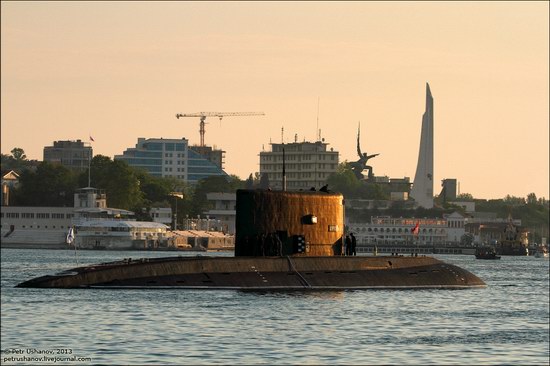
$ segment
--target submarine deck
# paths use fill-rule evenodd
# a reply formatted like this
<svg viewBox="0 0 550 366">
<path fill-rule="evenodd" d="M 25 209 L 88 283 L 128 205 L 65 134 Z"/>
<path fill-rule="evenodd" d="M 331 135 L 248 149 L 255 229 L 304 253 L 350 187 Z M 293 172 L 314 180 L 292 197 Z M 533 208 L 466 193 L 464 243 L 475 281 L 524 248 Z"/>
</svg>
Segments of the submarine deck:
<svg viewBox="0 0 550 366">
<path fill-rule="evenodd" d="M 434 288 L 457 289 L 477 287 L 486 287 L 485 283 L 475 275 L 461 268 L 430 257 L 379 256 L 371 257 L 219 257 L 196 256 L 198 257 L 173 257 L 149 259 L 127 260 L 74 268 L 54 275 L 43 276 L 21 283 L 16 287 L 51 288 L 148 288 L 154 289 L 169 288 L 195 289 L 272 290 L 324 290 L 369 289 L 419 289 Z"/>
</svg>

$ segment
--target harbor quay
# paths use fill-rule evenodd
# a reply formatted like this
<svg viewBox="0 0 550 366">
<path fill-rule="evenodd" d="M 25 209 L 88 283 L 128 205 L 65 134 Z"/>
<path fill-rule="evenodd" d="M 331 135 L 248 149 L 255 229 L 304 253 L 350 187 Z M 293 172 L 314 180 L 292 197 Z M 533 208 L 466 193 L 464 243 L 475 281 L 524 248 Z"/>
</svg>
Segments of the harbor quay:
<svg viewBox="0 0 550 366">
<path fill-rule="evenodd" d="M 420 246 L 412 245 L 404 245 L 401 243 L 390 244 L 386 243 L 387 244 L 375 245 L 357 245 L 357 253 L 365 255 L 392 254 L 391 253 L 399 255 L 415 255 L 438 254 L 448 254 L 469 255 L 473 255 L 475 252 L 475 247 L 471 246 L 457 246 L 451 243 L 437 246 L 430 246 L 424 245 Z"/>
</svg>

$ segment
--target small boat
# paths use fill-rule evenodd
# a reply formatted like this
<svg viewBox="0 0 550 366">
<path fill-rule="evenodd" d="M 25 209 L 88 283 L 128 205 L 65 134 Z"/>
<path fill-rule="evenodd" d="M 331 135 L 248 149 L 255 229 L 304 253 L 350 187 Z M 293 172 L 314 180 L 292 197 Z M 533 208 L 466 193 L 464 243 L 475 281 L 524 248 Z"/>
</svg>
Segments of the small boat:
<svg viewBox="0 0 550 366">
<path fill-rule="evenodd" d="M 475 255 L 476 259 L 499 259 L 502 257 L 498 255 L 497 255 L 496 251 L 494 247 L 490 247 L 484 246 L 485 247 L 480 247 L 476 248 L 476 250 Z"/>
</svg>

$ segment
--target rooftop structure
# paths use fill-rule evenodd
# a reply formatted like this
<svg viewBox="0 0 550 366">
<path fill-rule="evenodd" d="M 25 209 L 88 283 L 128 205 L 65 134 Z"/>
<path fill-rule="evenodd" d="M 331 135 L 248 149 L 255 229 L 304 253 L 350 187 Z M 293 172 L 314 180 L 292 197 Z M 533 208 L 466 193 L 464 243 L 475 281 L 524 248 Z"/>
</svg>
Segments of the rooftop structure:
<svg viewBox="0 0 550 366">
<path fill-rule="evenodd" d="M 54 141 L 53 146 L 46 146 L 43 150 L 43 160 L 54 163 L 58 163 L 71 169 L 84 170 L 88 169 L 90 161 L 93 156 L 93 152 L 92 147 L 79 140 L 74 141 L 70 140 L 60 141 Z"/>
</svg>

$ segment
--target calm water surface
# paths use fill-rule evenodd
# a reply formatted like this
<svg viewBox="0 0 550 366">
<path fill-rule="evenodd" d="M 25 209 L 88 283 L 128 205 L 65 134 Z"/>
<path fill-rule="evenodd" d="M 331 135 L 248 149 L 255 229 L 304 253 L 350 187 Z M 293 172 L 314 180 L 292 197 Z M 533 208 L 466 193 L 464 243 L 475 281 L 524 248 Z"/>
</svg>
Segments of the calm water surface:
<svg viewBox="0 0 550 366">
<path fill-rule="evenodd" d="M 400 365 L 455 364 L 468 365 L 477 364 L 544 365 L 549 364 L 549 260 L 530 257 L 504 257 L 497 261 L 476 260 L 473 256 L 436 256 L 469 270 L 483 279 L 489 286 L 484 289 L 456 290 L 381 290 L 326 292 L 246 292 L 226 290 L 203 291 L 195 290 L 23 289 L 13 287 L 18 283 L 43 274 L 52 274 L 75 266 L 74 252 L 61 250 L 33 250 L 1 249 L 1 336 L 2 364 L 30 364 L 14 360 L 23 355 L 27 357 L 61 357 L 54 363 L 75 365 L 96 364 L 316 364 L 396 364 Z M 80 251 L 77 255 L 81 265 L 131 258 L 178 255 L 168 252 Z M 34 364 L 55 364 L 50 360 L 42 359 Z"/>
</svg>

